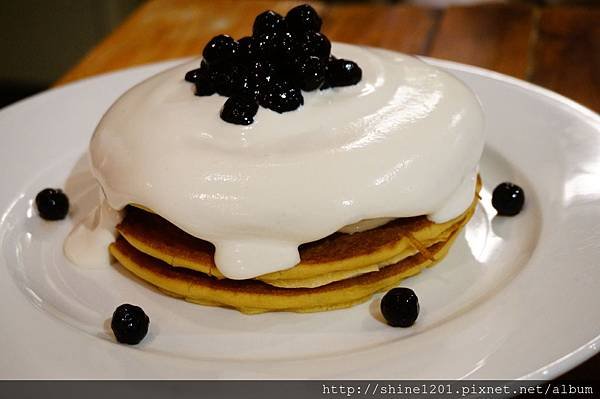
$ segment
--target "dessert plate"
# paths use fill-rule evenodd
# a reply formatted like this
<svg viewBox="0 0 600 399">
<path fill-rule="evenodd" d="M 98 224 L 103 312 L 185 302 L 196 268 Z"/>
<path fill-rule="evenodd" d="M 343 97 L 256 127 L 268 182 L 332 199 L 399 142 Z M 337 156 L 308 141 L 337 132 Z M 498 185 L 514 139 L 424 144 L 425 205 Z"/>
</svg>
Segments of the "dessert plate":
<svg viewBox="0 0 600 399">
<path fill-rule="evenodd" d="M 117 264 L 91 270 L 73 265 L 63 256 L 62 243 L 74 222 L 85 215 L 98 189 L 87 168 L 86 148 L 96 123 L 110 104 L 129 87 L 178 61 L 149 65 L 93 78 L 48 91 L 0 111 L 0 216 L 0 352 L 0 378 L 55 378 L 348 379 L 434 379 L 439 378 L 548 379 L 563 373 L 596 353 L 600 344 L 600 318 L 596 309 L 600 298 L 600 146 L 600 118 L 595 113 L 559 95 L 533 85 L 486 70 L 439 60 L 425 59 L 462 79 L 480 97 L 486 117 L 486 146 L 479 170 L 485 184 L 477 212 L 443 262 L 402 284 L 416 290 L 421 302 L 421 316 L 411 329 L 388 328 L 379 315 L 379 296 L 351 309 L 312 314 L 275 313 L 249 316 L 231 310 L 195 305 L 168 297 L 137 280 Z M 141 305 L 151 318 L 150 333 L 141 344 L 133 348 L 115 343 L 108 324 L 114 308 L 123 302 Z M 37 192 L 46 187 L 63 187 L 73 203 L 70 217 L 63 222 L 43 222 L 31 203 Z M 523 186 L 527 197 L 524 211 L 516 217 L 497 217 L 490 203 L 491 190 L 501 181 L 511 181 Z"/>
</svg>

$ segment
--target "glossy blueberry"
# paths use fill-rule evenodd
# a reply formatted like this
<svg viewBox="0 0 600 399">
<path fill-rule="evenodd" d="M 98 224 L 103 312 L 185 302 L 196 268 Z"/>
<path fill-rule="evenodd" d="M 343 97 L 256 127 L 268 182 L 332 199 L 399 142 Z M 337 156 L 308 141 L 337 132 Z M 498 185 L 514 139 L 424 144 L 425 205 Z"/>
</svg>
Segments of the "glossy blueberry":
<svg viewBox="0 0 600 399">
<path fill-rule="evenodd" d="M 295 81 L 303 91 L 311 91 L 317 89 L 323 82 L 325 78 L 325 65 L 319 57 L 311 56 L 306 58 L 297 60 L 295 64 Z"/>
<path fill-rule="evenodd" d="M 387 292 L 381 300 L 380 308 L 382 313 L 388 324 L 394 327 L 411 327 L 415 322 L 419 313 L 419 304 L 418 299 L 414 291 L 408 288 L 398 287 Z"/>
<path fill-rule="evenodd" d="M 217 93 L 224 96 L 228 96 L 233 94 L 233 80 L 235 79 L 235 75 L 239 67 L 234 64 L 227 63 L 223 64 L 214 65 L 209 68 L 209 78 L 213 85 Z"/>
<path fill-rule="evenodd" d="M 362 78 L 362 70 L 355 62 L 343 59 L 334 59 L 327 63 L 325 83 L 321 88 L 323 89 L 331 87 L 350 86 L 358 83 Z"/>
<path fill-rule="evenodd" d="M 195 84 L 195 95 L 200 96 L 208 96 L 214 94 L 216 90 L 214 85 L 210 78 L 208 64 L 202 59 L 201 67 L 187 72 L 185 76 L 185 80 Z"/>
<path fill-rule="evenodd" d="M 230 98 L 224 105 L 221 111 L 221 118 L 229 122 L 243 124 L 251 124 L 258 105 L 265 107 L 280 113 L 298 109 L 304 102 L 301 90 L 310 91 L 315 89 L 356 84 L 361 78 L 362 72 L 356 64 L 350 61 L 336 59 L 331 54 L 331 44 L 327 37 L 319 32 L 323 21 L 314 9 L 307 4 L 295 7 L 288 12 L 285 18 L 274 11 L 265 11 L 256 17 L 253 26 L 253 36 L 242 37 L 238 42 L 226 35 L 215 36 L 203 50 L 203 60 L 200 68 L 187 73 L 185 79 L 196 84 L 196 95 L 210 95 L 216 93 Z"/>
<path fill-rule="evenodd" d="M 297 40 L 298 44 L 297 50 L 299 55 L 308 56 L 316 56 L 323 60 L 327 60 L 330 54 L 331 48 L 331 44 L 328 38 L 324 35 L 318 32 L 308 31 L 300 35 Z"/>
<path fill-rule="evenodd" d="M 197 75 L 194 82 L 195 86 L 195 96 L 208 96 L 213 95 L 216 91 L 215 85 L 208 75 L 208 74 L 203 73 Z"/>
<path fill-rule="evenodd" d="M 69 201 L 67 196 L 59 189 L 46 188 L 38 193 L 35 199 L 35 201 L 40 217 L 46 220 L 51 220 L 51 221 L 64 219 L 68 213 L 69 209 Z"/>
<path fill-rule="evenodd" d="M 294 34 L 289 32 L 280 32 L 274 36 L 274 54 L 271 55 L 281 64 L 284 64 L 291 61 L 295 58 L 297 50 L 296 38 Z"/>
<path fill-rule="evenodd" d="M 258 110 L 258 105 L 254 99 L 242 96 L 233 96 L 228 98 L 223 107 L 220 113 L 220 117 L 225 121 L 230 123 L 242 125 L 248 125 L 254 122 L 254 118 Z"/>
<path fill-rule="evenodd" d="M 503 182 L 494 189 L 492 196 L 492 205 L 497 211 L 499 215 L 506 216 L 512 216 L 516 215 L 521 211 L 525 201 L 525 197 L 523 189 L 517 185 L 509 182 Z"/>
<path fill-rule="evenodd" d="M 255 52 L 257 58 L 263 60 L 268 60 L 278 64 L 284 64 L 294 58 L 297 52 L 297 47 L 294 35 L 289 32 L 271 32 L 262 34 L 254 38 L 255 48 L 254 46 Z"/>
<path fill-rule="evenodd" d="M 254 53 L 257 59 L 264 60 L 268 59 L 273 52 L 276 47 L 275 38 L 276 33 L 270 32 L 268 33 L 264 33 L 253 37 L 254 39 Z"/>
<path fill-rule="evenodd" d="M 198 69 L 191 70 L 186 73 L 185 78 L 186 81 L 194 84 L 199 77 L 202 72 L 201 68 L 196 68 Z"/>
<path fill-rule="evenodd" d="M 254 37 L 247 36 L 238 40 L 239 45 L 238 52 L 240 62 L 245 63 L 249 62 L 254 59 L 256 55 L 255 50 Z"/>
<path fill-rule="evenodd" d="M 298 87 L 296 87 L 285 81 L 275 81 L 268 86 L 264 91 L 261 91 L 259 99 L 260 105 L 264 107 L 280 113 L 286 112 L 294 110 L 303 105 L 304 101 L 301 91 Z"/>
<path fill-rule="evenodd" d="M 205 47 L 202 54 L 204 59 L 210 65 L 233 61 L 232 60 L 237 56 L 239 45 L 231 36 L 221 34 L 212 38 Z"/>
<path fill-rule="evenodd" d="M 255 19 L 252 32 L 255 37 L 265 33 L 270 33 L 284 31 L 286 27 L 286 25 L 284 17 L 277 13 L 271 10 L 268 10 L 258 15 Z"/>
<path fill-rule="evenodd" d="M 208 66 L 207 62 L 203 59 L 202 60 L 199 68 L 188 71 L 185 76 L 185 80 L 191 83 L 195 83 L 199 78 L 202 74 L 208 76 Z"/>
<path fill-rule="evenodd" d="M 213 83 L 218 94 L 228 97 L 234 95 L 245 95 L 253 97 L 255 92 L 256 83 L 248 68 L 244 66 L 233 64 L 224 64 L 215 70 L 211 72 L 210 76 Z"/>
<path fill-rule="evenodd" d="M 289 10 L 285 17 L 289 31 L 303 32 L 312 30 L 317 32 L 321 30 L 322 20 L 314 8 L 307 4 L 305 4 L 293 8 Z"/>
<path fill-rule="evenodd" d="M 239 68 L 238 71 L 239 71 L 232 81 L 232 87 L 231 85 L 233 95 L 239 95 L 256 99 L 258 92 L 257 88 L 256 81 L 251 73 L 247 69 L 243 68 Z"/>
<path fill-rule="evenodd" d="M 118 342 L 133 345 L 137 344 L 144 338 L 147 333 L 149 325 L 149 318 L 140 307 L 129 304 L 122 304 L 116 308 L 113 314 L 111 322 L 111 328 Z"/>
<path fill-rule="evenodd" d="M 265 91 L 271 83 L 281 78 L 281 68 L 279 68 L 273 63 L 267 60 L 257 60 L 249 65 L 249 69 L 252 76 L 255 82 L 258 91 Z"/>
</svg>

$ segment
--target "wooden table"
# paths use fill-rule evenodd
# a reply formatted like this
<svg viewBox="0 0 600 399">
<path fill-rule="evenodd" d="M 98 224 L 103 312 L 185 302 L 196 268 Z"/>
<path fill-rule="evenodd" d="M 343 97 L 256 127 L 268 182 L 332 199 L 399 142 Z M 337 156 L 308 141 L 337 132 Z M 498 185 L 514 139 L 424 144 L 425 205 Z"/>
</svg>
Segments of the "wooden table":
<svg viewBox="0 0 600 399">
<path fill-rule="evenodd" d="M 467 7 L 453 7 L 442 10 L 403 5 L 382 5 L 312 3 L 323 17 L 325 34 L 332 40 L 377 46 L 414 54 L 420 54 L 484 67 L 541 85 L 567 96 L 595 110 L 600 112 L 600 8 L 584 7 L 558 7 L 536 8 L 524 5 L 486 5 Z M 225 32 L 237 38 L 250 34 L 254 16 L 268 8 L 284 13 L 298 2 L 278 1 L 221 0 L 217 1 L 187 0 L 153 0 L 143 5 L 124 23 L 86 56 L 57 83 L 61 84 L 108 71 L 172 58 L 199 55 L 205 43 L 216 34 Z"/>
<path fill-rule="evenodd" d="M 540 8 L 523 5 L 485 5 L 466 7 L 452 7 L 442 10 L 407 5 L 318 3 L 311 2 L 324 19 L 324 33 L 332 40 L 377 46 L 414 54 L 419 54 L 476 65 L 526 80 L 553 90 L 577 101 L 596 111 L 600 111 L 600 8 L 586 7 L 552 7 Z M 93 75 L 130 66 L 180 57 L 199 55 L 206 42 L 215 35 L 225 32 L 236 38 L 250 34 L 254 16 L 268 8 L 283 13 L 300 2 L 276 1 L 222 0 L 218 1 L 186 0 L 153 0 L 144 4 L 116 30 L 88 54 L 57 83 L 62 84 Z M 597 379 L 600 374 L 600 354 L 568 374 L 569 379 Z"/>
</svg>

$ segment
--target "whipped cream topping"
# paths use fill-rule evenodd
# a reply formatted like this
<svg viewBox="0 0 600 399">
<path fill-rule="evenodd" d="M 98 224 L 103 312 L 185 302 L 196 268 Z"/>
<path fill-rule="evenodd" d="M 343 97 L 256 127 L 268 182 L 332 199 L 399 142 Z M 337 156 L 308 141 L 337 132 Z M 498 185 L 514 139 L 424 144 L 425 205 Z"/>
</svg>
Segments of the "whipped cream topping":
<svg viewBox="0 0 600 399">
<path fill-rule="evenodd" d="M 199 60 L 193 60 L 152 77 L 129 90 L 107 111 L 95 131 L 90 147 L 93 172 L 100 183 L 112 208 L 121 209 L 128 204 L 140 204 L 152 210 L 190 234 L 213 243 L 216 249 L 215 261 L 222 274 L 233 279 L 244 279 L 292 267 L 299 262 L 298 245 L 325 237 L 343 227 L 367 219 L 406 217 L 425 214 L 436 223 L 454 218 L 466 210 L 473 198 L 478 163 L 484 144 L 482 111 L 478 100 L 464 84 L 452 76 L 413 57 L 383 50 L 334 43 L 332 52 L 338 57 L 355 60 L 363 70 L 362 82 L 354 86 L 304 93 L 305 104 L 297 110 L 281 114 L 260 107 L 252 126 L 229 125 L 218 117 L 225 98 L 220 96 L 198 97 L 193 95 L 193 86 L 183 80 L 185 73 L 199 65 Z"/>
<path fill-rule="evenodd" d="M 111 257 L 108 248 L 109 244 L 113 242 L 117 236 L 116 225 L 122 221 L 122 212 L 117 211 L 110 207 L 104 198 L 100 198 L 99 203 L 85 218 L 76 224 L 65 240 L 63 249 L 65 254 L 70 261 L 78 265 L 90 268 L 94 268 L 101 267 L 110 263 Z"/>
</svg>

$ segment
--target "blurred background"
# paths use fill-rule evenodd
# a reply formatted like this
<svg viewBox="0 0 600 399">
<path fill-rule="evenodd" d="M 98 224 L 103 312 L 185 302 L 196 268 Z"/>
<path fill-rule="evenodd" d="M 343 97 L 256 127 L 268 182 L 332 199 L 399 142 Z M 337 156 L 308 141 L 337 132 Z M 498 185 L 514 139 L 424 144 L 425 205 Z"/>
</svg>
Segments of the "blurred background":
<svg viewBox="0 0 600 399">
<path fill-rule="evenodd" d="M 2 58 L 0 65 L 0 107 L 4 106 L 25 97 L 48 88 L 89 51 L 121 23 L 128 15 L 146 0 L 1 0 L 0 5 L 0 51 Z M 600 0 L 507 0 L 503 1 L 491 0 L 396 0 L 327 1 L 322 2 L 351 3 L 409 3 L 441 8 L 453 4 L 466 4 L 500 2 L 516 2 L 543 5 L 559 3 L 572 3 L 583 4 L 600 3 Z"/>
<path fill-rule="evenodd" d="M 79 60 L 89 50 L 116 27 L 130 13 L 144 1 L 142 0 L 1 0 L 0 5 L 0 52 L 2 59 L 0 66 L 0 107 L 47 88 Z"/>
</svg>

